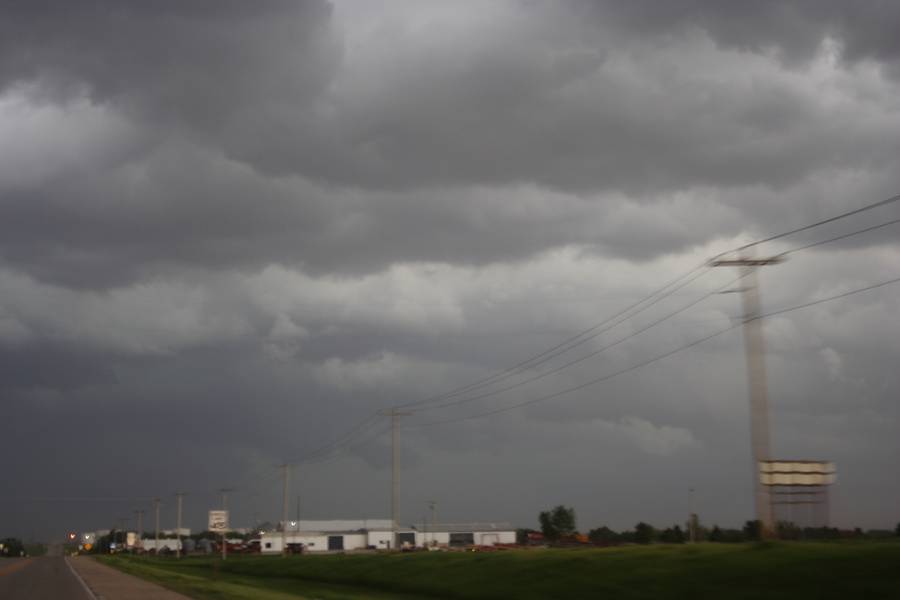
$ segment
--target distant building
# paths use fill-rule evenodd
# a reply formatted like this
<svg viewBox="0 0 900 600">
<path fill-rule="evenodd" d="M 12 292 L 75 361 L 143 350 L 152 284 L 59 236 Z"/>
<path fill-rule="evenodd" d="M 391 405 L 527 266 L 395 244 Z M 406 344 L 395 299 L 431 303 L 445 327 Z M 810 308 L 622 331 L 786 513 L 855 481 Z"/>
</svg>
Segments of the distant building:
<svg viewBox="0 0 900 600">
<path fill-rule="evenodd" d="M 159 545 L 157 549 L 156 539 L 143 539 L 141 545 L 143 551 L 148 552 L 153 551 L 158 549 L 159 552 L 174 552 L 182 548 L 182 545 L 178 539 L 167 539 L 161 538 L 159 541 Z"/>
<path fill-rule="evenodd" d="M 425 524 L 397 528 L 395 540 L 390 519 L 373 519 L 369 520 L 327 520 L 319 521 L 307 520 L 286 522 L 285 538 L 289 548 L 295 550 L 301 547 L 310 552 L 393 549 L 405 547 L 463 547 L 477 545 L 487 546 L 516 543 L 515 529 L 505 523 Z M 262 553 L 282 553 L 282 531 L 272 531 L 261 534 L 260 549 Z"/>
</svg>

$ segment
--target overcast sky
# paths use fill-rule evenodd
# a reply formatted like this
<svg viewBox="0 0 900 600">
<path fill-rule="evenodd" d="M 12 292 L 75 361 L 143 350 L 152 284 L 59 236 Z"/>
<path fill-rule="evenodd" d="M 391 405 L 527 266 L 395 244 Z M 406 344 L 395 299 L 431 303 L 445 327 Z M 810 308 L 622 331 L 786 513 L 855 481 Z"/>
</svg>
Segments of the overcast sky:
<svg viewBox="0 0 900 600">
<path fill-rule="evenodd" d="M 104 528 L 163 497 L 163 526 L 174 525 L 174 492 L 186 490 L 185 523 L 200 530 L 222 486 L 231 486 L 235 526 L 280 518 L 279 463 L 297 462 L 292 492 L 304 518 L 388 517 L 390 448 L 383 417 L 363 426 L 328 463 L 299 462 L 387 406 L 425 400 L 514 365 L 609 317 L 719 252 L 900 193 L 900 4 L 872 1 L 649 2 L 235 1 L 2 0 L 0 15 L 0 533 L 50 538 L 68 529 Z M 737 294 L 718 295 L 738 274 L 713 268 L 641 314 L 549 363 L 456 399 L 472 400 L 403 418 L 401 521 L 418 521 L 436 499 L 440 521 L 505 521 L 535 527 L 537 511 L 562 503 L 576 508 L 580 529 L 684 522 L 691 502 L 704 523 L 738 526 L 753 515 L 747 386 L 740 329 L 597 385 L 485 418 L 420 427 L 525 402 L 616 372 L 735 323 L 742 313 Z M 774 454 L 781 458 L 829 459 L 838 465 L 832 518 L 838 526 L 893 527 L 900 520 L 899 295 L 890 286 L 766 320 Z M 774 311 L 900 276 L 900 236 L 896 225 L 802 252 L 759 273 L 764 309 Z M 758 248 L 767 255 L 900 217 L 900 206 L 893 204 Z M 707 298 L 664 323 L 558 373 L 489 397 L 471 399 L 588 354 L 708 294 Z"/>
</svg>

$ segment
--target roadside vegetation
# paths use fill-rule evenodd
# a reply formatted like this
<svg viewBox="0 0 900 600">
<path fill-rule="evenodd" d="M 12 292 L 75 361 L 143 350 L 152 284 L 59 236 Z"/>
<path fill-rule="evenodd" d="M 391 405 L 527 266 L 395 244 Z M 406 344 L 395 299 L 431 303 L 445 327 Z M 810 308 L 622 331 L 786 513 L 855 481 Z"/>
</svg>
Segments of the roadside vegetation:
<svg viewBox="0 0 900 600">
<path fill-rule="evenodd" d="M 428 552 L 401 554 L 310 555 L 289 557 L 237 556 L 224 561 L 206 557 L 193 557 L 181 560 L 122 556 L 102 557 L 103 561 L 125 571 L 154 580 L 198 598 L 276 598 L 301 597 L 334 598 L 376 598 L 401 597 L 480 599 L 519 598 L 524 599 L 563 598 L 767 598 L 799 600 L 807 598 L 896 598 L 900 587 L 900 542 L 891 539 L 823 542 L 772 542 L 741 544 L 636 545 L 608 548 L 536 549 L 489 552 Z M 248 597 L 248 589 L 257 593 Z"/>
</svg>

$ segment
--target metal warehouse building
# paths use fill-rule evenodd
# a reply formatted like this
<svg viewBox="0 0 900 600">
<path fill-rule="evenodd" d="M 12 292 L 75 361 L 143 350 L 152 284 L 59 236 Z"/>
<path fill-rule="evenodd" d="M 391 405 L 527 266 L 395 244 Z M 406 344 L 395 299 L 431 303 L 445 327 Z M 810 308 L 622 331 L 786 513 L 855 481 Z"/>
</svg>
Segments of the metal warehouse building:
<svg viewBox="0 0 900 600">
<path fill-rule="evenodd" d="M 337 520 L 315 521 L 306 520 L 288 523 L 285 538 L 289 548 L 297 548 L 301 543 L 305 550 L 313 552 L 362 550 L 367 549 L 393 549 L 405 547 L 462 547 L 474 545 L 492 546 L 498 544 L 513 544 L 516 540 L 515 530 L 508 523 L 425 524 L 397 528 L 395 541 L 391 519 L 373 519 L 369 520 Z M 261 552 L 266 553 L 280 553 L 282 549 L 282 531 L 264 533 L 261 537 Z"/>
</svg>

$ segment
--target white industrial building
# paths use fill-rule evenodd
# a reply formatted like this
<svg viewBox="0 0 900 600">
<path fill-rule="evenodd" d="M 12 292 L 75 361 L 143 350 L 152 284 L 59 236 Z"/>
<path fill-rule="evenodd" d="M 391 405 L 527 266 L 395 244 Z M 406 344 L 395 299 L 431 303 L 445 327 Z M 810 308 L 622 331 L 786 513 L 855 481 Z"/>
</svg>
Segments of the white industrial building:
<svg viewBox="0 0 900 600">
<path fill-rule="evenodd" d="M 369 520 L 336 520 L 314 521 L 308 520 L 289 522 L 285 534 L 280 531 L 266 532 L 260 536 L 260 549 L 262 553 L 281 553 L 283 535 L 289 549 L 296 550 L 302 545 L 303 551 L 316 552 L 325 551 L 386 550 L 407 547 L 463 547 L 476 545 L 489 546 L 500 544 L 514 544 L 516 540 L 515 529 L 505 523 L 427 524 L 396 528 L 396 538 L 390 519 L 373 519 Z"/>
</svg>

